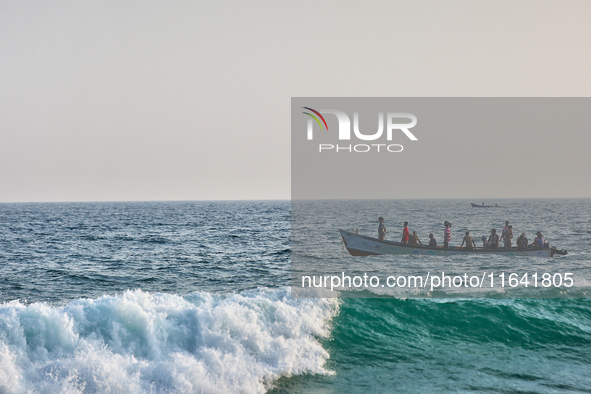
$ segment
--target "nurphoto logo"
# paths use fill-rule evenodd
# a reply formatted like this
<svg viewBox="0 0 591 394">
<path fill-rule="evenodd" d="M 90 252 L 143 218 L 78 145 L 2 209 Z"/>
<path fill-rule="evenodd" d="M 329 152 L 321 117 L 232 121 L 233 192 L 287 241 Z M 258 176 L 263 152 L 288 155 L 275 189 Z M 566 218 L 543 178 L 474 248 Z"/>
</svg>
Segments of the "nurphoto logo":
<svg viewBox="0 0 591 394">
<path fill-rule="evenodd" d="M 314 124 L 317 123 L 321 131 L 329 131 L 328 125 L 325 118 L 322 114 L 332 114 L 336 116 L 338 123 L 338 139 L 341 141 L 351 140 L 351 122 L 349 117 L 345 112 L 334 109 L 322 109 L 318 111 L 309 107 L 302 107 L 310 112 L 301 112 L 309 117 L 307 124 L 307 140 L 314 140 Z M 413 128 L 417 123 L 417 117 L 411 113 L 389 112 L 386 115 L 386 141 L 392 141 L 393 136 L 396 131 L 401 131 L 412 141 L 418 140 L 415 136 L 409 129 Z M 364 153 L 374 150 L 378 152 L 383 151 L 395 153 L 402 152 L 403 146 L 399 144 L 374 143 L 370 144 L 341 145 L 337 144 L 319 144 L 319 152 L 353 152 Z M 353 112 L 353 133 L 356 138 L 363 141 L 374 141 L 380 139 L 384 133 L 384 112 L 378 113 L 378 130 L 372 134 L 365 134 L 360 131 L 359 124 L 359 112 Z M 406 123 L 399 123 L 401 119 L 406 119 L 411 121 Z"/>
</svg>

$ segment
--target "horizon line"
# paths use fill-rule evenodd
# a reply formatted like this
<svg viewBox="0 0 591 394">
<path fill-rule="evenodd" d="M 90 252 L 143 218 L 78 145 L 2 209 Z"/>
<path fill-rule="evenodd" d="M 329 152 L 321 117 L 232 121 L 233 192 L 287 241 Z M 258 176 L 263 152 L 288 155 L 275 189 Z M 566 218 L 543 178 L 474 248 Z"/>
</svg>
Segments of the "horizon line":
<svg viewBox="0 0 591 394">
<path fill-rule="evenodd" d="M 385 201 L 398 200 L 473 200 L 478 202 L 482 202 L 482 198 L 466 197 L 401 197 L 399 198 L 302 198 L 298 199 L 290 198 L 265 198 L 243 199 L 202 199 L 188 200 L 184 199 L 174 200 L 169 200 L 165 199 L 161 200 L 64 200 L 42 201 L 0 201 L 0 204 L 40 204 L 63 203 L 135 203 L 158 202 L 240 202 L 289 201 L 360 201 L 364 200 L 371 201 L 377 201 L 381 200 Z M 554 199 L 591 199 L 591 197 L 501 197 L 485 199 L 486 202 L 501 200 L 531 200 Z"/>
</svg>

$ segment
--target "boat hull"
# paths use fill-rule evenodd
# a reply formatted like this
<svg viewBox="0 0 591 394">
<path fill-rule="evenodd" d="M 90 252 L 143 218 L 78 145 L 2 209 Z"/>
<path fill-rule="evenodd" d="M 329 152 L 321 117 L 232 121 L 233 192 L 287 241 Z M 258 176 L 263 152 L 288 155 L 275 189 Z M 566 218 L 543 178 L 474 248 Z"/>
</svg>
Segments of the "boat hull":
<svg viewBox="0 0 591 394">
<path fill-rule="evenodd" d="M 492 206 L 480 205 L 472 203 L 471 202 L 471 206 L 474 208 L 499 208 L 499 206 Z"/>
<path fill-rule="evenodd" d="M 549 257 L 553 254 L 551 248 L 537 249 L 518 249 L 514 248 L 510 250 L 502 249 L 494 250 L 478 248 L 474 250 L 468 250 L 451 247 L 447 249 L 439 247 L 433 248 L 426 246 L 409 246 L 398 242 L 382 241 L 378 239 L 360 235 L 346 230 L 339 230 L 345 246 L 350 254 L 354 256 L 383 255 L 430 255 L 441 256 L 464 255 L 468 254 L 472 255 L 489 254 L 508 256 L 522 256 Z"/>
</svg>

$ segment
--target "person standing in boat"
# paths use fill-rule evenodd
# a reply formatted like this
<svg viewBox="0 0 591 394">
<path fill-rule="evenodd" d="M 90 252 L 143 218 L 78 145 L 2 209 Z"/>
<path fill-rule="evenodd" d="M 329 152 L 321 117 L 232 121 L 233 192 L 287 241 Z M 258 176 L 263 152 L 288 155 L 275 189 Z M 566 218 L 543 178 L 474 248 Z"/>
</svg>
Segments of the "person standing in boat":
<svg viewBox="0 0 591 394">
<path fill-rule="evenodd" d="M 491 231 L 491 234 L 488 239 L 487 245 L 487 249 L 499 249 L 499 235 L 496 233 L 496 229 L 493 228 Z"/>
<path fill-rule="evenodd" d="M 451 239 L 451 223 L 447 221 L 444 221 L 445 230 L 444 231 L 444 248 L 448 248 L 449 246 L 449 242 Z"/>
<path fill-rule="evenodd" d="M 378 235 L 378 239 L 382 241 L 385 239 L 386 229 L 385 224 L 384 226 L 384 221 L 383 217 L 379 217 L 378 220 L 379 220 Z"/>
<path fill-rule="evenodd" d="M 407 244 L 409 240 L 410 236 L 409 230 L 407 226 L 408 226 L 408 222 L 406 221 L 404 222 L 403 235 L 401 241 L 403 244 Z"/>
<path fill-rule="evenodd" d="M 527 249 L 528 245 L 528 240 L 525 233 L 522 233 L 520 237 L 517 240 L 517 245 L 518 249 Z"/>
<path fill-rule="evenodd" d="M 465 242 L 466 246 L 465 249 L 467 250 L 471 250 L 476 249 L 476 246 L 474 241 L 472 237 L 470 236 L 468 231 L 467 231 L 460 247 L 461 249 L 464 245 Z"/>
<path fill-rule="evenodd" d="M 510 249 L 511 247 L 511 240 L 513 236 L 512 231 L 512 227 L 509 223 L 509 221 L 505 221 L 505 226 L 502 231 L 501 236 L 502 241 L 503 239 L 505 249 Z M 505 234 L 510 231 L 510 234 Z"/>
<path fill-rule="evenodd" d="M 502 236 L 503 240 L 505 249 L 510 250 L 512 247 L 512 243 L 511 239 L 513 238 L 512 225 L 510 225 L 503 231 Z"/>
<path fill-rule="evenodd" d="M 502 231 L 502 234 L 507 230 L 510 223 L 511 222 L 507 221 L 505 222 L 505 226 Z M 501 236 L 502 238 L 502 235 Z"/>
</svg>

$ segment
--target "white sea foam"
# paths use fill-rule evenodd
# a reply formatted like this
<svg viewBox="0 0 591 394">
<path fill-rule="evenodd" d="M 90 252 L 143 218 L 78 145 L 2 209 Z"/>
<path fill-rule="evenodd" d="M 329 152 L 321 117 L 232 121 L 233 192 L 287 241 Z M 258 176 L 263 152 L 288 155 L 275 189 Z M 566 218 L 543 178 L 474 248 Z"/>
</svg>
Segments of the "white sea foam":
<svg viewBox="0 0 591 394">
<path fill-rule="evenodd" d="M 292 299 L 288 288 L 270 290 L 264 289 L 223 296 L 206 293 L 197 293 L 185 296 L 129 291 L 120 296 L 105 296 L 98 299 L 81 299 L 62 307 L 53 307 L 39 302 L 26 306 L 18 302 L 0 305 L 0 392 L 15 393 L 36 392 L 45 393 L 114 392 L 146 393 L 159 392 L 188 393 L 263 392 L 279 377 L 308 373 L 330 374 L 324 365 L 328 355 L 317 340 L 330 334 L 330 321 L 338 311 L 339 301 L 334 299 Z"/>
</svg>

